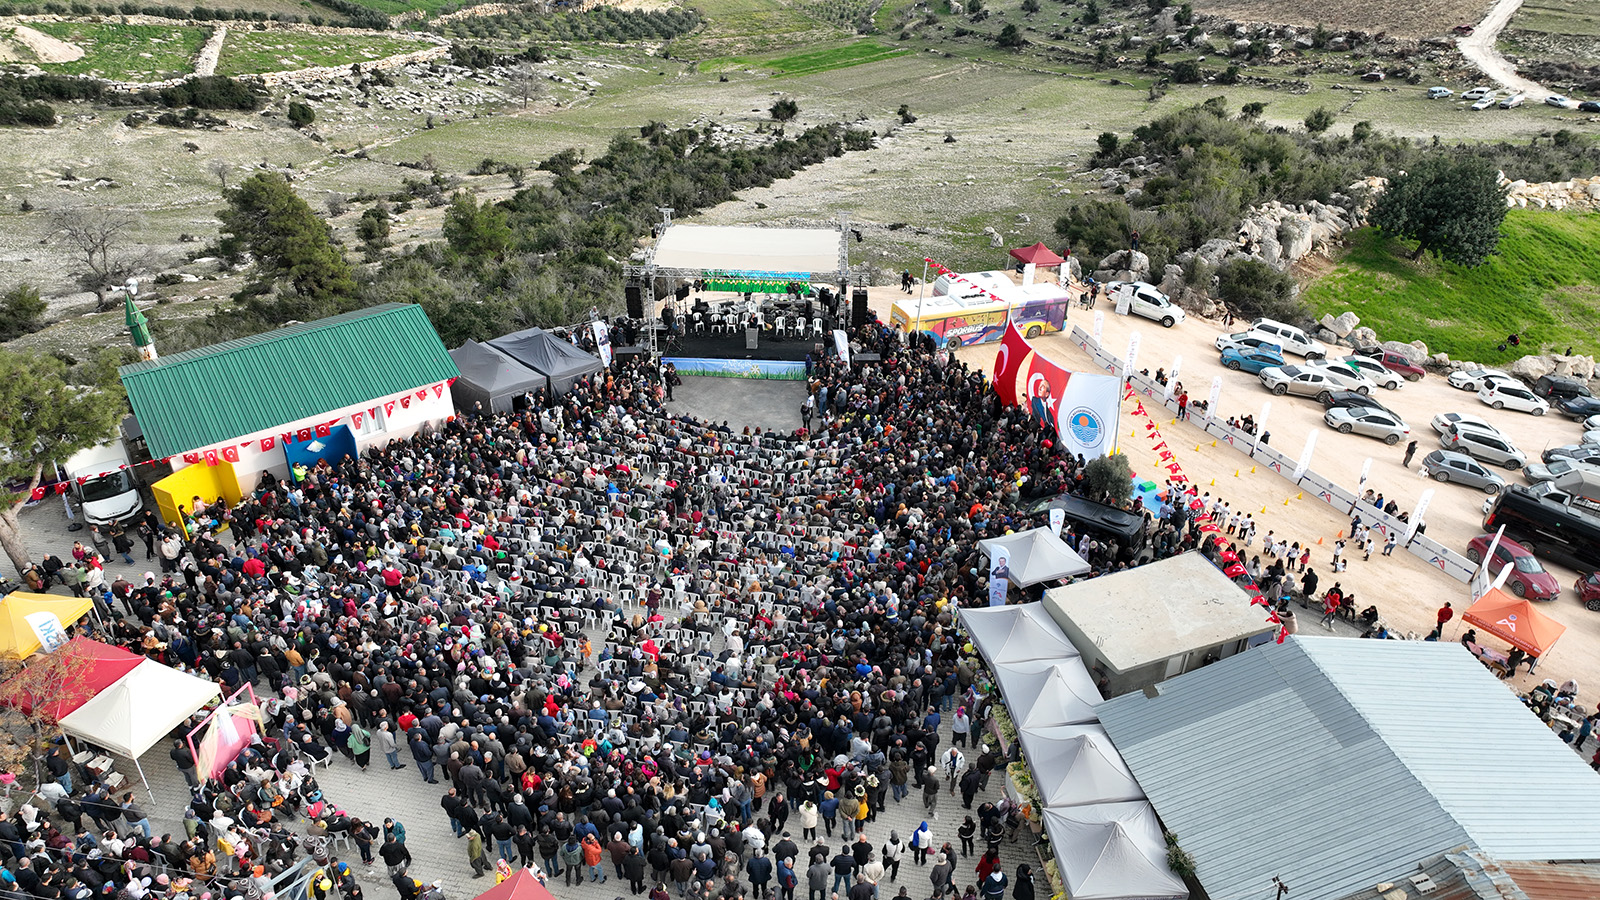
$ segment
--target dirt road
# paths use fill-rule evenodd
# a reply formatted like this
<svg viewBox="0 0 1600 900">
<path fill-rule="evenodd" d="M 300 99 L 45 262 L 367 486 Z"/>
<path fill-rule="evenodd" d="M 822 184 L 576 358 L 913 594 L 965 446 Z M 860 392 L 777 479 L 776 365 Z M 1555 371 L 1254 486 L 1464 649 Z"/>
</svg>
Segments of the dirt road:
<svg viewBox="0 0 1600 900">
<path fill-rule="evenodd" d="M 1503 87 L 1526 94 L 1531 102 L 1540 102 L 1553 93 L 1541 85 L 1518 75 L 1515 69 L 1495 48 L 1499 34 L 1522 5 L 1523 0 L 1499 0 L 1474 30 L 1474 34 L 1458 39 L 1458 50 L 1489 78 Z"/>
<path fill-rule="evenodd" d="M 71 62 L 79 59 L 85 55 L 85 51 L 77 45 L 69 42 L 63 41 L 24 25 L 15 25 L 12 29 L 13 36 L 31 51 L 41 63 L 58 63 Z"/>
</svg>

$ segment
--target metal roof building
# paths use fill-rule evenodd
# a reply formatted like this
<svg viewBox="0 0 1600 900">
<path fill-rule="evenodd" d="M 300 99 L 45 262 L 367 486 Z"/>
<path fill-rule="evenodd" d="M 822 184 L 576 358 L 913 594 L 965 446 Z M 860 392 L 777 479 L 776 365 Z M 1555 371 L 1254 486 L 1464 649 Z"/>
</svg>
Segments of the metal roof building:
<svg viewBox="0 0 1600 900">
<path fill-rule="evenodd" d="M 1457 643 L 1294 637 L 1283 644 L 1263 646 L 1099 706 L 1101 722 L 1163 821 L 1195 859 L 1197 878 L 1212 898 L 1274 900 L 1274 875 L 1292 886 L 1294 900 L 1332 900 L 1416 872 L 1419 862 L 1459 847 L 1480 850 L 1500 860 L 1600 860 L 1600 778 Z"/>
</svg>

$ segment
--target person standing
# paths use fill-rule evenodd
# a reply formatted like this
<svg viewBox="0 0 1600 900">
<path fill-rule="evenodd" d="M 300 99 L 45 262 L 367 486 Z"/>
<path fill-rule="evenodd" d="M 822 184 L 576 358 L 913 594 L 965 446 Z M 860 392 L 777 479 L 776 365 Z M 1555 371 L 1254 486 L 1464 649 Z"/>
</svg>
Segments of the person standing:
<svg viewBox="0 0 1600 900">
<path fill-rule="evenodd" d="M 1188 414 L 1189 396 L 1185 390 L 1178 395 L 1178 409 L 1177 418 L 1180 420 L 1188 420 Z"/>
<path fill-rule="evenodd" d="M 1409 467 L 1412 461 L 1414 455 L 1417 449 L 1418 443 L 1415 439 L 1408 443 L 1402 463 L 1403 467 Z"/>
<path fill-rule="evenodd" d="M 174 739 L 173 748 L 168 754 L 176 765 L 191 790 L 198 788 L 200 784 L 196 770 L 196 761 L 182 739 Z"/>
<path fill-rule="evenodd" d="M 484 843 L 481 834 L 477 831 L 473 831 L 468 834 L 467 849 L 468 861 L 473 870 L 473 879 L 482 878 L 490 866 L 485 854 Z"/>
<path fill-rule="evenodd" d="M 398 743 L 387 719 L 379 724 L 379 730 L 373 736 L 373 742 L 386 759 L 391 770 L 400 769 L 406 767 L 399 762 L 398 751 Z"/>
<path fill-rule="evenodd" d="M 1436 611 L 1436 626 L 1431 635 L 1436 639 L 1441 638 L 1443 630 L 1446 624 L 1453 619 L 1455 614 L 1451 603 L 1447 601 Z"/>
</svg>

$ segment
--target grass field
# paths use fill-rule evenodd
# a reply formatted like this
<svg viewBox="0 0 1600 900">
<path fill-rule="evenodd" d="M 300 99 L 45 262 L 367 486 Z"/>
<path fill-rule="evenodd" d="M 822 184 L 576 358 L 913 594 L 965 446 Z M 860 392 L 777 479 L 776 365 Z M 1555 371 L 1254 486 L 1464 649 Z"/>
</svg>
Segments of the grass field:
<svg viewBox="0 0 1600 900">
<path fill-rule="evenodd" d="M 700 0 L 693 5 L 707 18 L 707 27 L 674 43 L 674 55 L 689 58 L 706 58 L 737 54 L 757 54 L 835 41 L 849 33 L 835 25 L 806 14 L 803 9 L 773 0 Z"/>
<path fill-rule="evenodd" d="M 1571 36 L 1600 36 L 1600 5 L 1590 0 L 1524 0 L 1523 5 L 1510 21 L 1509 28 Z"/>
<path fill-rule="evenodd" d="M 910 52 L 904 48 L 891 47 L 872 40 L 862 40 L 850 44 L 770 58 L 728 57 L 707 62 L 701 67 L 709 71 L 732 68 L 768 69 L 780 76 L 808 75 L 885 60 Z"/>
<path fill-rule="evenodd" d="M 184 75 L 192 70 L 192 61 L 209 34 L 207 30 L 191 27 L 75 22 L 33 22 L 32 27 L 51 36 L 77 44 L 85 51 L 85 56 L 73 62 L 42 65 L 47 71 L 64 74 L 93 75 L 113 80 L 152 81 Z"/>
<path fill-rule="evenodd" d="M 421 49 L 430 45 L 414 39 L 376 35 L 317 34 L 277 31 L 259 32 L 230 30 L 224 43 L 215 73 L 229 76 L 289 70 L 319 66 L 335 66 L 368 61 Z"/>
<path fill-rule="evenodd" d="M 1600 216 L 1546 211 L 1511 210 L 1505 221 L 1498 253 L 1483 265 L 1472 269 L 1426 260 L 1412 263 L 1407 250 L 1369 228 L 1356 232 L 1346 254 L 1333 271 L 1314 282 L 1303 295 L 1318 314 L 1353 310 L 1385 340 L 1423 340 L 1433 352 L 1448 352 L 1452 358 L 1494 363 L 1509 361 L 1513 355 L 1496 349 L 1511 332 L 1522 335 L 1524 352 L 1539 349 L 1562 351 L 1569 345 L 1582 354 L 1600 351 L 1600 274 L 1592 264 L 1600 245 Z"/>
</svg>

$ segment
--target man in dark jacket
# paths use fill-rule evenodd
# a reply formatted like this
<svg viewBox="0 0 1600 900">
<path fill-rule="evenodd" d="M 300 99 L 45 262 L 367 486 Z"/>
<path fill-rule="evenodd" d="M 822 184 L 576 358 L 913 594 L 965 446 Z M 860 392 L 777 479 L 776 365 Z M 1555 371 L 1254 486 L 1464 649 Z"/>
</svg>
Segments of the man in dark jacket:
<svg viewBox="0 0 1600 900">
<path fill-rule="evenodd" d="M 643 893 L 645 889 L 645 876 L 646 862 L 644 857 L 637 848 L 629 847 L 630 852 L 625 856 L 621 867 L 622 873 L 628 878 L 631 894 L 636 896 Z"/>
<path fill-rule="evenodd" d="M 746 865 L 746 871 L 749 878 L 754 896 L 759 900 L 765 900 L 773 871 L 773 865 L 771 859 L 765 856 L 758 855 L 751 858 Z"/>
</svg>

